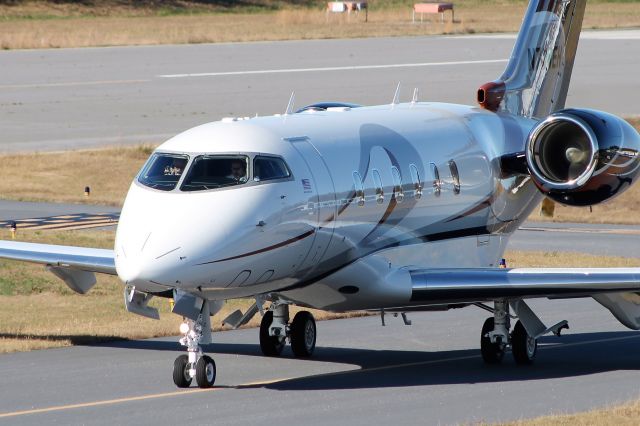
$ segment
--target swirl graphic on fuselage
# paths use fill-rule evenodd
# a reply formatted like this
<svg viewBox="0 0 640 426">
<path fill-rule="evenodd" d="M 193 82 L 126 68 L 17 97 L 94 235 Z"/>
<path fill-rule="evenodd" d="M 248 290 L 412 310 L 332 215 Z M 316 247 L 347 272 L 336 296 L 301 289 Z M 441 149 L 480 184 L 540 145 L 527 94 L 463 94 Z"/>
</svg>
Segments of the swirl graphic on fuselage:
<svg viewBox="0 0 640 426">
<path fill-rule="evenodd" d="M 406 185 L 407 177 L 412 176 L 408 165 L 413 164 L 417 167 L 419 176 L 425 176 L 423 162 L 419 153 L 407 139 L 398 133 L 384 126 L 376 124 L 365 124 L 360 127 L 360 157 L 358 171 L 365 181 L 371 169 L 371 153 L 376 146 L 383 149 L 392 165 L 397 168 L 400 173 L 401 185 L 403 189 Z M 389 204 L 376 225 L 361 241 L 360 246 L 369 247 L 377 242 L 382 245 L 388 243 L 383 237 L 387 230 L 398 225 L 409 213 L 418 202 L 414 197 L 406 199 L 400 204 L 394 186 L 394 190 Z"/>
</svg>

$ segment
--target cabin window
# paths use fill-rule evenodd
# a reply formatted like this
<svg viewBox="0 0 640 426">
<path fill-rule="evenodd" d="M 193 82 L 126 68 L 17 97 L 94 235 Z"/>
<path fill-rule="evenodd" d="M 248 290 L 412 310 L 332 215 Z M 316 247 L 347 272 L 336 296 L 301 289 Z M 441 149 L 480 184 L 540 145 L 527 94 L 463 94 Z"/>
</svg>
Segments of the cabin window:
<svg viewBox="0 0 640 426">
<path fill-rule="evenodd" d="M 401 176 L 399 170 L 394 166 L 391 168 L 394 187 L 393 190 L 396 201 L 400 203 L 404 198 L 404 194 L 403 192 Z"/>
<path fill-rule="evenodd" d="M 437 167 L 434 163 L 430 163 L 431 167 L 432 174 L 433 180 L 432 184 L 433 188 L 433 192 L 435 196 L 440 196 L 442 184 L 440 179 L 440 175 Z"/>
<path fill-rule="evenodd" d="M 363 206 L 365 202 L 364 188 L 361 176 L 359 172 L 355 171 L 353 173 L 353 178 L 355 190 L 355 196 L 357 200 L 357 202 L 359 206 Z"/>
<path fill-rule="evenodd" d="M 420 176 L 417 168 L 415 164 L 410 164 L 410 170 L 413 183 L 414 187 L 414 196 L 416 199 L 420 199 L 422 195 L 422 191 L 423 185 L 420 179 Z"/>
<path fill-rule="evenodd" d="M 150 188 L 166 191 L 170 191 L 174 189 L 183 174 L 190 157 L 184 155 L 165 153 L 155 153 L 147 162 L 138 176 L 138 182 Z"/>
<path fill-rule="evenodd" d="M 448 163 L 453 183 L 453 190 L 454 194 L 458 195 L 460 192 L 460 182 L 458 169 L 456 163 L 452 160 Z"/>
<path fill-rule="evenodd" d="M 248 158 L 244 156 L 202 155 L 195 158 L 181 186 L 181 191 L 196 191 L 207 190 L 244 184 L 248 181 Z"/>
<path fill-rule="evenodd" d="M 291 174 L 283 159 L 277 157 L 257 156 L 254 160 L 254 180 L 258 182 L 261 181 L 290 178 Z"/>
<path fill-rule="evenodd" d="M 384 194 L 382 182 L 379 171 L 374 169 L 373 171 L 372 169 L 372 177 L 374 182 L 376 197 L 376 201 L 380 204 L 384 202 Z"/>
</svg>

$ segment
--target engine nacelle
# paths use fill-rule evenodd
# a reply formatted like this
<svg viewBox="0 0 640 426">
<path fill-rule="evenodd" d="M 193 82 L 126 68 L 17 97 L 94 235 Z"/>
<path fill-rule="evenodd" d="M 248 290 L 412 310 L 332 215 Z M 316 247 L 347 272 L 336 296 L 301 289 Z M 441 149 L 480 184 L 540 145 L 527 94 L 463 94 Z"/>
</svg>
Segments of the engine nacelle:
<svg viewBox="0 0 640 426">
<path fill-rule="evenodd" d="M 533 128 L 528 137 L 526 149 L 526 161 L 533 180 L 539 189 L 550 198 L 561 203 L 574 206 L 585 206 L 600 203 L 624 192 L 635 180 L 640 169 L 640 134 L 628 123 L 619 117 L 600 111 L 584 109 L 566 109 L 552 114 Z"/>
</svg>

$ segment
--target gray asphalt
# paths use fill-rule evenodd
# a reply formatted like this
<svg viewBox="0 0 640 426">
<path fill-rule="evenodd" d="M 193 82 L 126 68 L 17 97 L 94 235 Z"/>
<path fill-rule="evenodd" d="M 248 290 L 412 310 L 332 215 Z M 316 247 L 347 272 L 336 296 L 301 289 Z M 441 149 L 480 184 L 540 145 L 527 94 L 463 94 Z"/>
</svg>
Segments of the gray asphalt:
<svg viewBox="0 0 640 426">
<path fill-rule="evenodd" d="M 627 401 L 640 395 L 639 333 L 623 329 L 610 314 L 592 300 L 536 301 L 531 305 L 548 324 L 566 318 L 572 328 L 560 337 L 544 337 L 534 366 L 516 366 L 509 353 L 501 366 L 484 366 L 478 354 L 479 332 L 487 313 L 475 307 L 440 313 L 410 314 L 413 326 L 404 326 L 399 318 L 388 318 L 384 328 L 377 317 L 320 322 L 318 347 L 313 360 L 294 359 L 288 347 L 281 359 L 261 357 L 255 329 L 215 333 L 215 343 L 205 349 L 213 355 L 218 367 L 217 387 L 212 391 L 185 393 L 174 388 L 171 377 L 171 365 L 180 351 L 175 338 L 111 343 L 105 345 L 46 350 L 0 356 L 0 414 L 27 412 L 13 417 L 0 417 L 0 423 L 17 424 L 203 424 L 242 425 L 262 423 L 319 425 L 426 424 L 452 424 L 485 421 L 504 421 L 555 413 L 575 412 Z"/>
<path fill-rule="evenodd" d="M 397 83 L 403 83 L 402 99 L 408 101 L 414 87 L 419 87 L 422 100 L 473 104 L 478 86 L 498 77 L 504 68 L 505 62 L 481 62 L 508 58 L 514 42 L 514 35 L 475 36 L 428 37 L 272 42 L 253 43 L 6 51 L 0 52 L 0 151 L 54 150 L 123 143 L 158 142 L 195 125 L 233 115 L 246 116 L 284 112 L 290 93 L 295 90 L 297 106 L 328 100 L 373 104 L 390 102 Z M 640 30 L 586 33 L 581 41 L 569 94 L 568 105 L 603 109 L 623 116 L 640 114 L 637 98 L 640 91 Z M 417 63 L 432 65 L 393 68 L 322 70 L 327 67 L 355 67 L 375 65 L 403 65 Z M 162 75 L 192 73 L 237 73 L 230 75 L 167 78 Z M 261 70 L 290 70 L 285 72 L 246 74 Z M 467 61 L 461 64 L 433 65 L 437 63 Z"/>
<path fill-rule="evenodd" d="M 45 217 L 69 214 L 82 213 L 88 213 L 92 214 L 103 213 L 115 213 L 120 211 L 119 207 L 83 204 L 46 203 L 42 202 L 26 202 L 7 200 L 0 200 L 0 222 L 4 221 L 33 218 Z"/>
</svg>

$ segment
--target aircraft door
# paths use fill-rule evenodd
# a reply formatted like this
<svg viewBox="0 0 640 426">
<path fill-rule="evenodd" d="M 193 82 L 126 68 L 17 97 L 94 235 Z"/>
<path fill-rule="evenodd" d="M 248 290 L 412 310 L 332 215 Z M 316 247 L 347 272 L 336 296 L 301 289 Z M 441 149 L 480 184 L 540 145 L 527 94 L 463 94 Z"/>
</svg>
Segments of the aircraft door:
<svg viewBox="0 0 640 426">
<path fill-rule="evenodd" d="M 308 195 L 306 211 L 309 219 L 309 224 L 313 224 L 316 230 L 313 245 L 306 258 L 301 264 L 298 271 L 312 272 L 325 256 L 333 235 L 336 212 L 336 206 L 335 189 L 332 177 L 322 156 L 309 139 L 309 137 L 288 139 L 304 160 L 308 172 L 295 178 L 300 181 L 306 196 Z"/>
</svg>

